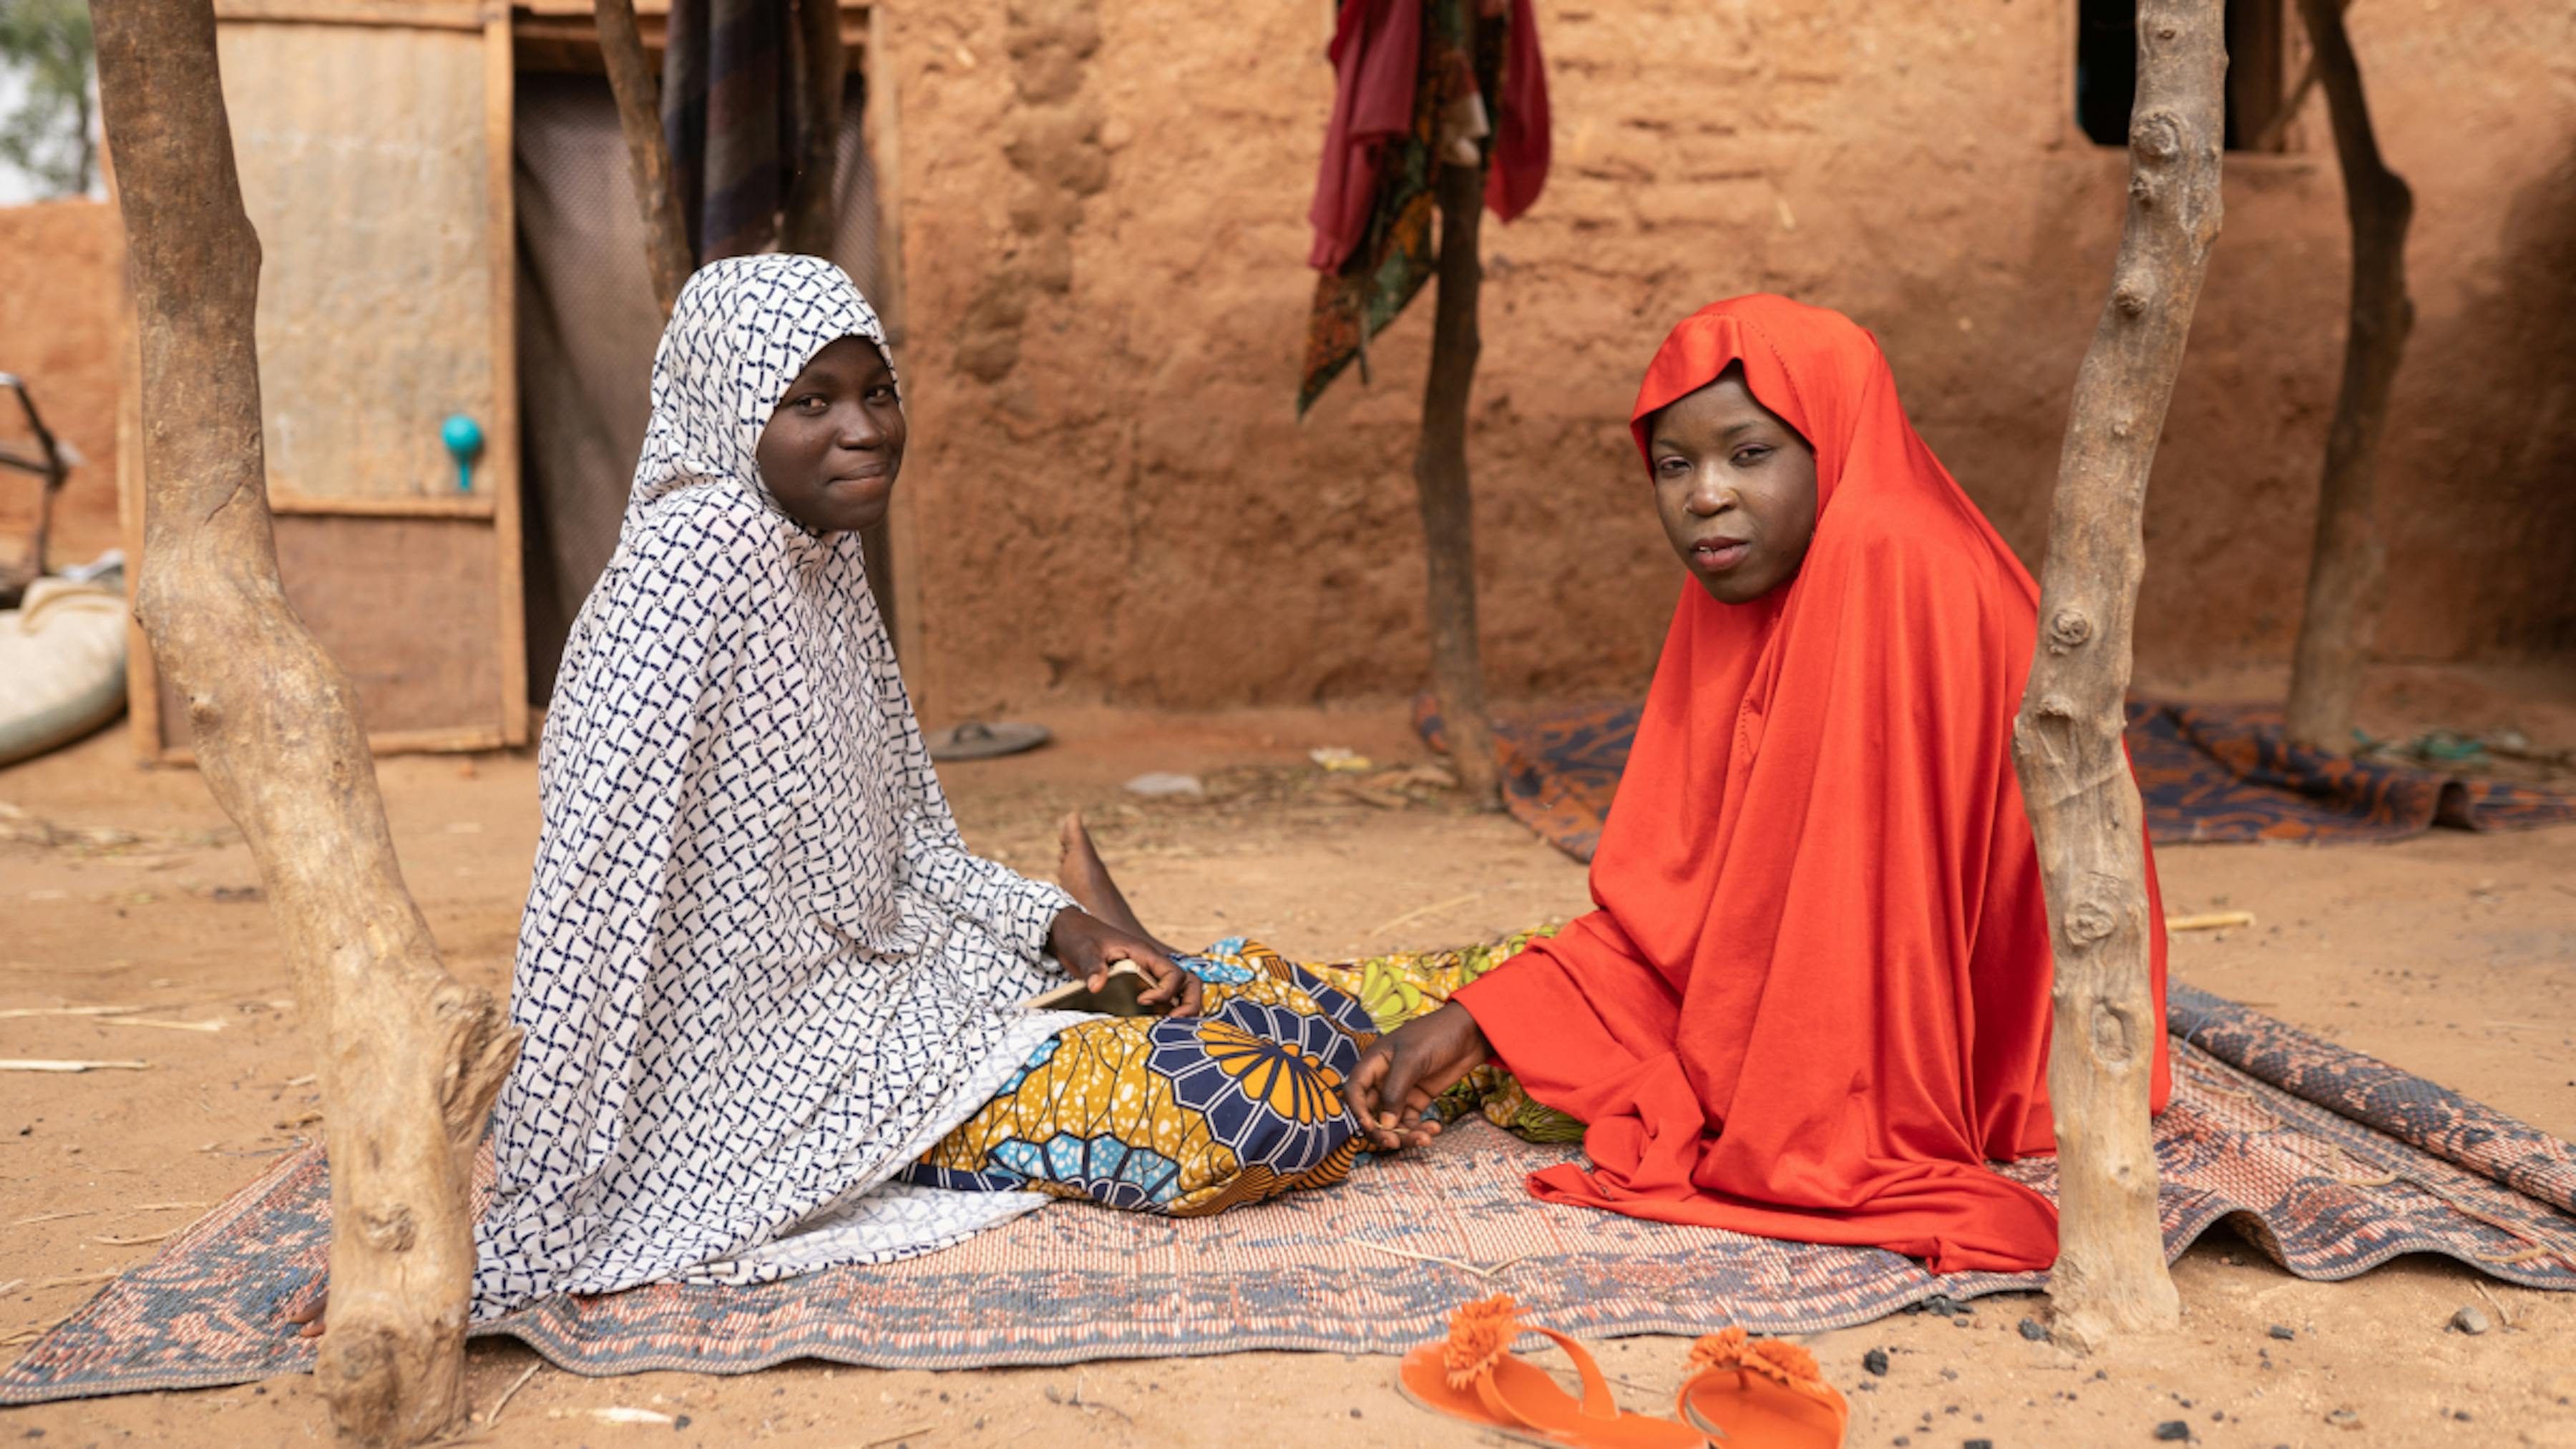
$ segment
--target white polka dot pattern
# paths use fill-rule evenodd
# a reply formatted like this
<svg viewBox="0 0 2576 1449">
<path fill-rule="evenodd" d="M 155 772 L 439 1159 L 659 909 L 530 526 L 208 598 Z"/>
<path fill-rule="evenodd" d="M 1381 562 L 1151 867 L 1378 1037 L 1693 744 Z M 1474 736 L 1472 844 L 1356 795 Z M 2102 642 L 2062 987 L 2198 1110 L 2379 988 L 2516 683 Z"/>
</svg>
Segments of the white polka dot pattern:
<svg viewBox="0 0 2576 1449">
<path fill-rule="evenodd" d="M 651 422 L 618 550 L 575 624 L 541 742 L 542 838 L 518 948 L 511 1012 L 527 1043 L 494 1112 L 498 1192 L 479 1226 L 475 1316 L 487 1319 L 552 1293 L 602 1293 L 650 1281 L 741 1282 L 922 1251 L 1039 1205 L 1036 1195 L 956 1193 L 881 1183 L 967 1117 L 1049 1036 L 1080 1017 L 1022 1012 L 1013 1004 L 1061 978 L 1042 947 L 1066 895 L 966 852 L 927 756 L 851 534 L 816 535 L 778 511 L 757 474 L 755 447 L 771 410 L 813 354 L 844 335 L 885 343 L 876 316 L 839 269 L 815 257 L 759 256 L 709 265 L 684 290 L 655 360 Z"/>
</svg>

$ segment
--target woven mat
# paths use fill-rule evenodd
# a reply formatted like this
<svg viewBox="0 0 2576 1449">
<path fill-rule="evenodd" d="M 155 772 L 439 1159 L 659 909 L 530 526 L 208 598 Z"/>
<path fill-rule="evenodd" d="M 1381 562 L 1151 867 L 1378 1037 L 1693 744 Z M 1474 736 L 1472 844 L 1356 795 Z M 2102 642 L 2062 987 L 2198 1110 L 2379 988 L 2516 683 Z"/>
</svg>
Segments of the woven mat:
<svg viewBox="0 0 2576 1449">
<path fill-rule="evenodd" d="M 2265 841 L 2340 843 L 2402 840 L 2442 825 L 2480 831 L 2527 829 L 2576 821 L 2576 795 L 2535 785 L 2464 777 L 2382 761 L 2356 760 L 2294 749 L 2285 742 L 2278 709 L 2130 701 L 2127 742 L 2141 790 L 2150 837 L 2157 845 Z M 1516 818 L 1578 860 L 1590 861 L 1635 736 L 1641 707 L 1635 703 L 1595 702 L 1550 707 L 1501 718 L 1494 725 L 1506 804 Z M 1416 701 L 1415 726 L 1434 747 L 1446 748 L 1437 708 L 1427 694 Z"/>
<path fill-rule="evenodd" d="M 1475 1120 L 1423 1152 L 1365 1163 L 1348 1184 L 1196 1220 L 1173 1220 L 1060 1203 L 950 1249 L 893 1265 L 829 1270 L 785 1283 L 733 1288 L 654 1286 L 599 1298 L 549 1302 L 477 1330 L 519 1338 L 565 1369 L 594 1376 L 663 1369 L 736 1374 L 803 1357 L 860 1365 L 947 1369 L 1275 1349 L 1396 1352 L 1434 1335 L 1457 1302 L 1506 1286 L 1552 1326 L 1587 1337 L 1705 1332 L 1735 1321 L 1758 1333 L 1797 1333 L 1862 1323 L 1939 1292 L 1958 1298 L 2042 1287 L 2040 1274 L 1931 1276 L 1915 1261 L 1879 1250 L 1787 1243 L 1535 1203 L 1521 1188 L 1528 1171 L 1565 1159 L 1568 1149 L 1529 1146 Z M 2171 1255 L 2223 1220 L 2300 1277 L 2340 1280 L 2405 1253 L 2440 1253 L 2522 1286 L 2576 1290 L 2576 1154 L 2566 1144 L 2429 1083 L 2186 987 L 2170 1002 L 2179 1089 L 2158 1127 L 2165 1245 Z M 310 1149 L 287 1158 L 32 1346 L 0 1379 L 0 1404 L 239 1382 L 310 1369 L 315 1349 L 280 1323 L 317 1288 L 329 1237 L 327 1168 Z M 2046 1194 L 2055 1191 L 2051 1160 L 2006 1169 Z M 1449 1257 L 1484 1273 L 1403 1256 Z"/>
</svg>

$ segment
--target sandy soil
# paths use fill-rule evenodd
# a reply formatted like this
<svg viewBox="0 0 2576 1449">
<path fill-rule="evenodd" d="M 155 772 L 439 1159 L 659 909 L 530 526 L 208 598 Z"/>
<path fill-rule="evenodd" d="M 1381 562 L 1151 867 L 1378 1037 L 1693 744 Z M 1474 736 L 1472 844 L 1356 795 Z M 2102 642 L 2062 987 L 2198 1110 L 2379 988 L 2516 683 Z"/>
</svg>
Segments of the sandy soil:
<svg viewBox="0 0 2576 1449">
<path fill-rule="evenodd" d="M 130 1266 L 314 1125 L 309 1056 L 251 863 L 191 772 L 137 771 L 116 732 L 0 776 L 0 800 L 61 827 L 132 832 L 140 842 L 112 849 L 0 842 L 0 1008 L 118 1004 L 221 1029 L 188 1031 L 63 1017 L 0 1019 L 0 1055 L 146 1058 L 152 1071 L 5 1079 L 0 1131 L 0 1335 L 56 1320 L 93 1290 L 44 1280 Z M 1967 1326 L 1907 1315 L 1808 1341 L 1854 1405 L 1854 1445 L 2146 1444 L 2167 1420 L 2209 1445 L 2576 1443 L 2576 1301 L 2491 1285 L 2448 1263 L 2406 1260 L 2344 1285 L 2298 1282 L 2222 1231 L 2189 1253 L 2176 1271 L 2188 1312 L 2183 1328 L 2083 1362 L 2014 1331 L 2038 1298 L 1982 1299 Z M 1083 805 L 1144 918 L 1172 937 L 1256 931 L 1293 951 L 1321 956 L 1471 938 L 1584 906 L 1584 872 L 1505 818 L 1464 815 L 1436 798 L 1388 809 L 1335 794 L 1304 759 L 1310 746 L 1343 745 L 1395 764 L 1421 758 L 1395 707 L 1169 718 L 1101 712 L 1052 716 L 1062 743 L 1037 755 L 947 771 L 971 841 L 1035 874 L 1051 866 L 1050 821 L 1066 806 Z M 2251 909 L 2256 927 L 2177 940 L 2176 974 L 2456 1087 L 2564 1136 L 2576 1124 L 2576 831 L 2489 838 L 2444 834 L 2389 848 L 2175 848 L 2159 857 L 2174 910 Z M 682 1442 L 810 1445 L 1478 1443 L 1396 1397 L 1387 1358 L 1271 1354 L 942 1375 L 794 1366 L 733 1380 L 667 1373 L 589 1381 L 544 1367 L 519 1389 L 487 1442 L 599 1446 L 666 1441 L 673 1429 L 604 1425 L 590 1411 L 622 1404 L 683 1418 Z M 381 772 L 407 876 L 459 975 L 502 989 L 537 827 L 532 759 L 390 759 Z M 0 1437 L 58 1445 L 303 1443 L 330 1437 L 322 1405 L 302 1377 L 225 1390 L 145 1395 L 0 1411 Z M 2487 714 L 2562 746 L 2576 735 L 2567 699 L 2415 681 L 2418 696 Z M 1602 1348 L 1631 1405 L 1666 1406 L 1687 1343 L 1647 1337 Z M 486 1342 L 470 1354 L 472 1396 L 488 1407 L 538 1361 L 519 1346 Z M 1119 783 L 1148 769 L 1202 772 L 1215 798 L 1181 805 L 1122 796 Z M 2443 1327 L 2467 1303 L 2510 1325 L 2476 1338 Z M 1892 1355 L 1883 1379 L 1860 1367 L 1871 1347 Z M 2410 698 L 2382 687 L 2383 716 Z"/>
</svg>

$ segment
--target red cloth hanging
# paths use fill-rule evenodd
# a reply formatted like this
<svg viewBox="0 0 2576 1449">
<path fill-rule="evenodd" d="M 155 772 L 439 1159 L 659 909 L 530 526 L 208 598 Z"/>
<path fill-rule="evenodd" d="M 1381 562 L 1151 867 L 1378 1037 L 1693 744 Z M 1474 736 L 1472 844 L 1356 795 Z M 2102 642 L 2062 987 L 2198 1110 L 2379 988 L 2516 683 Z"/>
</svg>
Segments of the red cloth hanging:
<svg viewBox="0 0 2576 1449">
<path fill-rule="evenodd" d="M 1413 131 L 1423 35 L 1423 0 L 1343 0 L 1328 54 L 1336 70 L 1336 91 L 1309 217 L 1316 232 L 1309 265 L 1326 272 L 1337 271 L 1366 236 L 1387 150 Z M 1486 188 L 1486 205 L 1507 223 L 1525 211 L 1542 191 L 1550 156 L 1548 100 L 1532 0 L 1512 0 L 1502 83 L 1500 127 L 1491 155 Z"/>
<path fill-rule="evenodd" d="M 1531 0 L 1513 0 L 1506 41 L 1499 126 L 1486 181 L 1485 205 L 1506 224 L 1525 212 L 1542 191 L 1551 158 L 1550 115 L 1543 59 Z"/>
<path fill-rule="evenodd" d="M 2047 1201 L 1984 1164 L 2054 1150 L 2046 1087 L 2052 957 L 2035 846 L 2009 756 L 2010 730 L 2033 653 L 2037 591 L 2032 579 L 1909 424 L 1875 339 L 1840 314 L 1764 295 L 1715 304 L 1676 326 L 1651 363 L 1631 420 L 1642 453 L 1652 414 L 1741 362 L 1750 392 L 1810 442 L 1817 466 L 1817 530 L 1799 574 L 1766 597 L 1731 607 L 1686 584 L 1591 873 L 1596 910 L 1457 994 L 1532 1097 L 1586 1121 L 1592 1169 L 1554 1167 L 1529 1179 L 1539 1198 L 1803 1242 L 1878 1245 L 1927 1260 L 1934 1271 L 2045 1269 L 2057 1257 L 2056 1216 Z M 2148 894 L 2156 1016 L 2139 1047 L 2152 1051 L 2155 1111 L 2170 1094 L 2163 1018 L 2165 938 L 2150 856 Z"/>
</svg>

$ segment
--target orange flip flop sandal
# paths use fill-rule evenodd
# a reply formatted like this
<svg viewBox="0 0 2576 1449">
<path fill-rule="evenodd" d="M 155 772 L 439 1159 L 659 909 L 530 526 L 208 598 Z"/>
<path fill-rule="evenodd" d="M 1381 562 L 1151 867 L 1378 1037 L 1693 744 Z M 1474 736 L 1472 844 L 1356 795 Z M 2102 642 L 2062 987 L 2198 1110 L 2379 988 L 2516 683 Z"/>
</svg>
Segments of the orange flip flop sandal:
<svg viewBox="0 0 2576 1449">
<path fill-rule="evenodd" d="M 1698 1339 L 1691 1352 L 1687 1375 L 1678 1395 L 1677 1408 L 1684 1419 L 1731 1449 L 1836 1449 L 1844 1443 L 1849 1407 L 1841 1394 L 1825 1383 L 1812 1355 L 1802 1347 L 1773 1339 L 1751 1340 L 1740 1324 Z"/>
<path fill-rule="evenodd" d="M 1528 1443 L 1584 1449 L 1707 1449 L 1705 1434 L 1676 1421 L 1620 1411 L 1595 1359 L 1574 1340 L 1556 1331 L 1520 1322 L 1520 1308 L 1506 1293 L 1454 1310 L 1445 1342 L 1423 1344 L 1404 1356 L 1398 1374 L 1399 1389 L 1415 1403 Z M 1544 1371 L 1511 1355 L 1511 1345 L 1523 1331 L 1541 1333 L 1566 1351 L 1582 1380 L 1582 1400 L 1571 1397 Z"/>
</svg>

